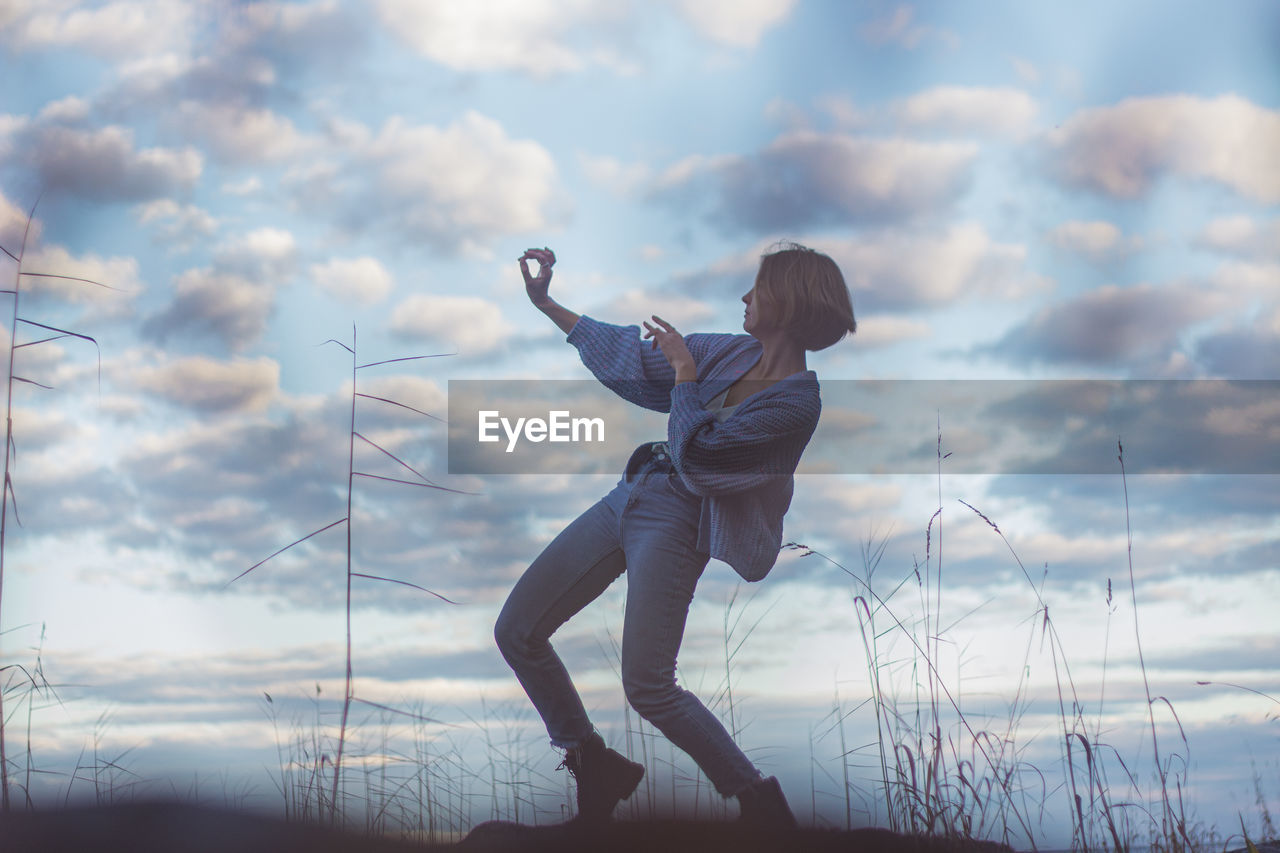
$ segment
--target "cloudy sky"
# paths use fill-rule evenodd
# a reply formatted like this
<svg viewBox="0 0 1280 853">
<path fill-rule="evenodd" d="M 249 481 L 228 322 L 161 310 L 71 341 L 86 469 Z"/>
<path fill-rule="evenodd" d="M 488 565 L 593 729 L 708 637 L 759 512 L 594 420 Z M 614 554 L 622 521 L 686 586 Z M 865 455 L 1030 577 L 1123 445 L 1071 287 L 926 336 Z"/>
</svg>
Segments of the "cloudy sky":
<svg viewBox="0 0 1280 853">
<path fill-rule="evenodd" d="M 264 692 L 286 726 L 318 710 L 328 725 L 342 692 L 346 540 L 340 525 L 227 584 L 275 550 L 345 516 L 354 344 L 360 364 L 431 354 L 359 370 L 357 390 L 446 418 L 450 380 L 589 379 L 565 336 L 527 303 L 514 258 L 531 245 L 557 250 L 553 294 L 574 310 L 626 325 L 658 312 L 684 331 L 735 331 L 761 250 L 783 238 L 826 250 L 844 269 L 860 324 L 857 336 L 811 357 L 827 403 L 785 531 L 826 557 L 787 550 L 765 584 L 748 587 L 715 561 L 704 576 L 681 656 L 682 679 L 725 713 L 725 614 L 743 614 L 731 681 L 742 744 L 783 782 L 801 817 L 845 822 L 834 696 L 843 704 L 856 822 L 877 822 L 875 723 L 857 604 L 865 554 L 884 548 L 871 585 L 884 600 L 876 630 L 898 619 L 912 636 L 941 635 L 931 653 L 975 729 L 1003 731 L 1016 710 L 1020 753 L 1049 779 L 1042 837 L 1059 839 L 1067 802 L 1054 723 L 1064 655 L 1091 733 L 1137 772 L 1140 795 L 1115 782 L 1116 799 L 1150 796 L 1152 768 L 1129 582 L 1126 491 L 1142 652 L 1164 745 L 1196 817 L 1228 834 L 1253 807 L 1255 771 L 1273 806 L 1280 801 L 1276 701 L 1280 595 L 1280 410 L 1272 386 L 1204 380 L 1280 380 L 1280 10 L 1269 2 L 1072 4 L 672 0 L 223 2 L 0 0 L 0 241 L 5 289 L 21 270 L 94 280 L 22 276 L 20 317 L 80 334 L 17 349 L 13 395 L 15 515 L 7 530 L 1 623 L 12 760 L 29 693 L 15 664 L 41 667 L 58 692 L 32 702 L 32 754 L 40 790 L 92 796 L 84 750 L 120 760 L 119 786 L 274 804 L 276 748 Z M 532 712 L 492 644 L 491 624 L 512 581 L 555 533 L 613 485 L 630 445 L 532 475 L 451 475 L 443 424 L 406 409 L 359 398 L 357 470 L 413 479 L 383 448 L 447 491 L 357 478 L 351 527 L 354 570 L 433 590 L 357 578 L 353 589 L 356 695 L 396 709 L 428 708 L 461 756 L 496 726 L 519 740 L 546 779 L 539 806 L 557 814 L 564 787 Z M 625 725 L 611 642 L 620 636 L 622 583 L 563 632 L 562 646 L 607 737 L 621 744 Z M 914 695 L 908 634 L 895 628 L 880 641 L 881 675 L 905 712 Z M 638 440 L 663 433 L 661 415 L 629 419 Z M 891 380 L 892 404 L 853 380 Z M 23 322 L 18 344 L 50 336 Z M 1047 606 L 1060 647 L 1041 638 Z M 469 810 L 490 816 L 481 783 Z M 1121 480 L 1117 439 L 1132 477 Z"/>
</svg>

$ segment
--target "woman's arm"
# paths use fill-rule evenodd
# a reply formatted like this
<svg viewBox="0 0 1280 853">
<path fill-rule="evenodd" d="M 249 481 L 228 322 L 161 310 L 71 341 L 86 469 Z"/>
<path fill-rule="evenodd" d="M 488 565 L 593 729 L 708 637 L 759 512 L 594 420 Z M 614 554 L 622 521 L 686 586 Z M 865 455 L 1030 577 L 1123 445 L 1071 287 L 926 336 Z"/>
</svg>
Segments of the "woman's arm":
<svg viewBox="0 0 1280 853">
<path fill-rule="evenodd" d="M 670 392 L 675 380 L 675 373 L 661 351 L 641 340 L 639 326 L 620 326 L 600 321 L 588 316 L 581 316 L 566 340 L 577 349 L 583 363 L 600 382 L 627 401 L 654 411 L 667 412 L 670 407 Z"/>
<path fill-rule="evenodd" d="M 670 410 L 670 391 L 674 384 L 696 383 L 701 365 L 716 347 L 733 335 L 697 334 L 689 336 L 687 346 L 679 334 L 660 318 L 651 318 L 662 327 L 657 330 L 646 321 L 647 337 L 655 337 L 651 343 L 641 340 L 638 326 L 618 326 L 582 316 L 562 306 L 550 297 L 548 290 L 556 257 L 551 250 L 530 248 L 518 260 L 531 303 L 549 317 L 566 334 L 568 342 L 578 349 L 584 364 L 601 382 L 627 400 L 643 407 L 662 412 Z M 526 262 L 531 259 L 539 263 L 538 275 L 531 275 Z M 670 362 L 669 350 L 680 352 L 674 365 Z"/>
<path fill-rule="evenodd" d="M 562 306 L 549 296 L 542 300 L 532 303 L 547 316 L 567 335 L 573 328 L 579 319 L 580 315 Z"/>
<path fill-rule="evenodd" d="M 540 249 L 530 248 L 518 260 L 529 298 L 533 305 L 545 314 L 567 335 L 580 318 L 578 314 L 563 307 L 549 296 L 549 286 L 553 273 L 552 269 L 555 262 L 554 252 L 548 248 Z M 537 276 L 531 276 L 527 264 L 528 259 L 538 260 L 539 268 Z"/>
<path fill-rule="evenodd" d="M 787 383 L 786 389 L 776 385 L 761 397 L 743 403 L 741 409 L 725 421 L 719 422 L 712 413 L 703 408 L 693 390 L 680 385 L 673 387 L 668 425 L 668 440 L 674 463 L 686 486 L 700 496 L 726 495 L 748 490 L 792 475 L 820 417 L 821 403 L 816 380 L 803 379 Z"/>
</svg>

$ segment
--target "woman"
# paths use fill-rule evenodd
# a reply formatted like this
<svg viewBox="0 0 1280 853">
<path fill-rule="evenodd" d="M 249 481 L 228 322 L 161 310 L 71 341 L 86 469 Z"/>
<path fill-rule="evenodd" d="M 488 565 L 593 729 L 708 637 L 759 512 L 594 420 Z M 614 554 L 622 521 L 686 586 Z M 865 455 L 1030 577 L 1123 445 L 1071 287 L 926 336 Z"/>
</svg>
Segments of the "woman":
<svg viewBox="0 0 1280 853">
<path fill-rule="evenodd" d="M 586 365 L 601 382 L 627 400 L 669 414 L 666 442 L 646 443 L 635 449 L 617 486 L 558 535 L 533 562 L 511 591 L 495 626 L 496 642 L 546 724 L 553 746 L 566 750 L 564 763 L 576 780 L 579 821 L 602 821 L 636 789 L 645 769 L 604 745 L 548 637 L 625 571 L 627 590 L 621 657 L 623 688 L 635 711 L 693 758 L 722 796 L 738 798 L 742 820 L 773 828 L 797 825 L 775 777 L 764 779 L 715 716 L 693 694 L 675 684 L 676 658 L 696 584 L 710 556 L 727 562 L 748 581 L 760 581 L 775 563 L 782 540 L 782 519 L 792 499 L 794 471 L 819 419 L 820 402 L 817 376 L 806 367 L 805 351 L 825 349 L 857 329 L 849 293 L 837 265 L 827 256 L 792 243 L 763 256 L 753 288 L 743 296 L 745 334 L 681 334 L 656 315 L 644 323 L 644 343 L 636 326 L 621 327 L 581 316 L 557 304 L 547 293 L 556 256 L 548 249 L 529 249 L 518 259 L 530 300 L 565 332 Z M 526 261 L 538 261 L 538 275 L 531 275 Z"/>
</svg>

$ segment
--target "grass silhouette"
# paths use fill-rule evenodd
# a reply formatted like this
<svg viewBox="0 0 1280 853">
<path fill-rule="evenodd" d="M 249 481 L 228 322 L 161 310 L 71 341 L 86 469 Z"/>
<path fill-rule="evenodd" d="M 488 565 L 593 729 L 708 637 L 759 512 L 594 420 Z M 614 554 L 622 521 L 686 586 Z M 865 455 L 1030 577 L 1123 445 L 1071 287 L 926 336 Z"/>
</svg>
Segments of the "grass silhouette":
<svg viewBox="0 0 1280 853">
<path fill-rule="evenodd" d="M 1225 839 L 1190 820 L 1185 803 L 1189 745 L 1171 701 L 1151 691 L 1144 658 L 1138 658 L 1148 708 L 1146 723 L 1157 759 L 1151 786 L 1136 776 L 1119 748 L 1103 739 L 1101 724 L 1106 683 L 1106 650 L 1095 719 L 1073 676 L 1069 654 L 1039 580 L 1037 584 L 998 523 L 976 506 L 959 499 L 960 506 L 1001 540 L 1035 598 L 1035 610 L 1023 621 L 1029 628 L 1024 659 L 1038 646 L 1049 651 L 1056 694 L 1057 741 L 1062 777 L 1056 781 L 1028 758 L 1029 744 L 1021 731 L 1033 688 L 1025 665 L 1004 718 L 975 718 L 944 671 L 941 650 L 958 621 L 943 625 L 943 511 L 941 503 L 925 525 L 924 562 L 914 562 L 899 581 L 883 581 L 887 535 L 862 544 L 860 573 L 797 541 L 783 546 L 803 557 L 815 556 L 842 570 L 857 590 L 853 603 L 866 666 L 870 696 L 848 708 L 837 684 L 832 711 L 818 723 L 821 735 L 810 734 L 810 748 L 828 736 L 839 740 L 836 774 L 811 757 L 811 797 L 816 815 L 819 768 L 844 802 L 844 830 L 853 830 L 868 794 L 851 775 L 851 758 L 866 747 L 850 747 L 844 729 L 849 716 L 862 709 L 874 714 L 877 737 L 872 747 L 881 778 L 874 791 L 889 831 L 909 838 L 931 838 L 958 846 L 989 840 L 1036 851 L 1043 843 L 1038 830 L 1046 810 L 1071 815 L 1072 850 L 1123 853 L 1139 849 L 1177 853 L 1214 853 L 1233 839 L 1253 845 L 1243 832 Z M 425 840 L 455 839 L 476 810 L 464 804 L 487 801 L 490 821 L 543 823 L 546 812 L 536 806 L 540 796 L 572 802 L 572 791 L 542 773 L 532 756 L 540 743 L 537 734 L 521 736 L 518 718 L 529 710 L 482 705 L 482 716 L 466 720 L 483 741 L 485 758 L 478 770 L 453 764 L 452 773 L 398 756 L 365 768 L 378 779 L 364 805 L 380 816 L 398 812 L 397 832 Z M 621 811 L 633 820 L 660 820 L 658 801 L 678 802 L 676 756 L 623 705 L 625 752 L 649 768 L 642 791 Z M 750 619 L 736 587 L 726 602 L 721 637 L 724 674 L 709 704 L 738 736 L 744 720 L 735 661 L 768 612 Z M 1140 636 L 1123 447 L 1116 446 L 1125 492 L 1127 559 L 1134 634 Z M 1177 743 L 1172 753 L 1160 738 L 1157 716 L 1164 709 L 1177 729 Z M 693 789 L 693 817 L 723 818 L 726 810 L 700 812 L 701 779 L 679 779 Z M 1271 835 L 1269 812 L 1254 773 L 1264 837 Z M 393 786 L 383 774 L 393 762 L 412 768 Z M 410 779 L 432 793 L 404 798 Z M 423 717 L 418 735 L 430 739 L 427 727 L 440 721 Z M 1112 598 L 1109 587 L 1106 620 L 1109 641 Z M 454 746 L 450 759 L 461 763 L 464 749 Z M 903 658 L 893 641 L 904 641 L 910 652 Z M 570 815 L 567 811 L 550 815 L 553 823 Z"/>
<path fill-rule="evenodd" d="M 94 280 L 47 271 L 36 271 L 23 269 L 36 209 L 39 203 L 38 197 L 28 211 L 21 242 L 16 251 L 0 245 L 0 252 L 15 264 L 12 287 L 0 291 L 12 297 L 8 346 L 5 417 L 6 431 L 3 470 L 3 484 L 0 488 L 0 615 L 2 612 L 6 543 L 10 535 L 9 520 L 11 511 L 15 523 L 21 524 L 12 472 L 16 451 L 16 440 L 13 424 L 14 386 L 21 384 L 53 391 L 50 386 L 17 372 L 19 351 L 66 338 L 76 339 L 93 344 L 98 354 L 98 376 L 101 383 L 101 355 L 97 340 L 87 335 L 35 321 L 21 314 L 21 299 L 24 279 L 30 278 L 62 280 L 114 291 L 114 287 Z M 0 688 L 0 812 L 10 810 L 10 763 L 6 741 L 6 724 L 9 717 L 5 710 L 6 694 L 20 695 L 28 708 L 28 738 L 23 793 L 29 804 L 31 771 L 30 728 L 32 703 L 37 696 L 49 696 L 53 693 L 37 654 L 37 665 L 33 672 L 16 663 L 0 665 L 0 673 L 19 674 L 18 681 L 7 676 Z M 17 336 L 20 330 L 36 330 L 37 337 L 20 343 Z M 0 623 L 0 637 L 4 636 L 6 628 Z"/>
<path fill-rule="evenodd" d="M 333 338 L 323 344 L 336 344 L 351 355 L 351 376 L 350 421 L 347 452 L 348 460 L 346 498 L 346 515 L 286 545 L 230 580 L 228 586 L 245 577 L 273 558 L 335 527 L 344 526 L 346 535 L 345 656 L 345 686 L 338 737 L 330 770 L 330 791 L 327 808 L 330 823 L 337 823 L 343 761 L 351 706 L 357 698 L 354 691 L 352 627 L 352 585 L 357 578 L 395 584 L 421 591 L 449 604 L 457 603 L 436 592 L 406 581 L 357 571 L 353 567 L 352 536 L 352 507 L 357 477 L 408 486 L 461 494 L 465 493 L 435 483 L 394 454 L 357 430 L 358 403 L 362 399 L 397 407 L 431 419 L 441 420 L 435 416 L 398 401 L 360 392 L 358 380 L 361 371 L 389 364 L 441 357 L 437 355 L 415 355 L 360 364 L 357 352 L 357 330 L 353 324 L 350 346 Z M 411 480 L 358 470 L 356 466 L 357 441 L 371 448 L 415 477 Z M 319 764 L 314 768 L 313 783 L 323 776 L 324 766 L 329 760 L 327 753 L 317 749 Z"/>
</svg>

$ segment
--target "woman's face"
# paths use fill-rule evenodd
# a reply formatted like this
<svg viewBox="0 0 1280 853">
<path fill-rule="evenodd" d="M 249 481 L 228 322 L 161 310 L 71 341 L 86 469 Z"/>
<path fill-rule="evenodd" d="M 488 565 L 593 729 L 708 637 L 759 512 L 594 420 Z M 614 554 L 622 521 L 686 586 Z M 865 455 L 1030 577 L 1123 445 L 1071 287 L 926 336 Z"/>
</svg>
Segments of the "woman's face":
<svg viewBox="0 0 1280 853">
<path fill-rule="evenodd" d="M 754 287 L 741 297 L 745 305 L 743 328 L 748 333 L 754 333 L 769 328 L 770 312 L 765 300 L 759 297 L 758 287 Z"/>
</svg>

